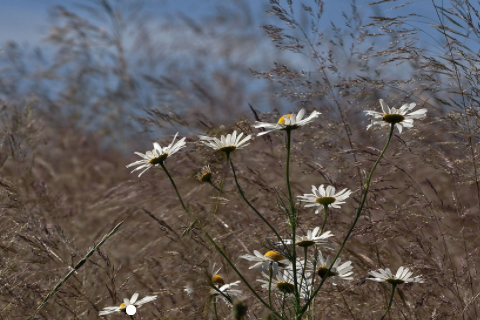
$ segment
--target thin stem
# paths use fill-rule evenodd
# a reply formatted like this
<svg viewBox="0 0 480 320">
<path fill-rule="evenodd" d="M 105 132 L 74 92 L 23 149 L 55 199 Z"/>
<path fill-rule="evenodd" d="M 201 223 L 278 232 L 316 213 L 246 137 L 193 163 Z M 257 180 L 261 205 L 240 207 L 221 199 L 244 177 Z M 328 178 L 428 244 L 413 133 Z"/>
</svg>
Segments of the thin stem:
<svg viewBox="0 0 480 320">
<path fill-rule="evenodd" d="M 304 279 L 306 283 L 307 281 L 307 279 L 305 279 L 305 272 L 307 265 L 307 257 L 308 247 L 304 247 L 304 265 L 302 269 L 302 277 L 300 281 L 300 290 L 302 287 L 303 281 Z"/>
<path fill-rule="evenodd" d="M 222 190 L 216 186 L 214 185 L 212 181 L 208 181 L 209 184 L 215 189 L 220 192 L 222 192 Z"/>
<path fill-rule="evenodd" d="M 392 286 L 392 290 L 390 300 L 387 308 L 381 319 L 382 320 L 385 318 L 391 307 L 393 300 L 396 287 L 396 284 L 393 284 Z"/>
<path fill-rule="evenodd" d="M 267 224 L 281 242 L 284 243 L 283 240 L 275 229 L 263 216 L 246 198 L 244 193 L 241 187 L 238 182 L 234 166 L 232 161 L 227 152 L 227 162 L 229 162 L 233 173 L 235 182 L 238 190 L 241 196 L 247 204 L 262 220 L 265 224 Z"/>
<path fill-rule="evenodd" d="M 209 235 L 208 233 L 205 233 L 206 236 L 214 246 L 217 251 L 219 252 L 240 278 L 243 282 L 249 289 L 256 298 L 265 306 L 270 310 L 272 311 L 274 315 L 278 317 L 280 319 L 285 320 L 285 318 L 280 316 L 277 312 L 273 310 L 273 308 L 264 301 L 251 286 L 230 260 L 221 249 Z"/>
<path fill-rule="evenodd" d="M 289 197 L 291 211 L 290 214 L 290 222 L 292 230 L 292 238 L 295 242 L 296 235 L 296 215 L 295 206 L 291 190 L 289 175 L 290 154 L 291 146 L 291 129 L 286 129 L 287 137 L 286 146 L 287 150 L 286 171 L 286 181 Z M 295 310 L 297 311 L 300 306 L 300 298 L 298 290 L 298 282 L 296 268 L 296 246 L 294 242 L 292 249 L 292 265 L 293 269 L 294 289 L 296 303 L 295 304 Z"/>
<path fill-rule="evenodd" d="M 353 222 L 336 255 L 332 261 L 330 266 L 326 274 L 328 274 L 332 268 L 335 262 L 338 258 L 343 249 L 357 222 L 360 216 L 367 197 L 370 186 L 371 180 L 374 172 L 377 166 L 384 154 L 391 140 L 393 133 L 394 128 L 394 124 L 392 124 L 390 130 L 389 136 L 387 141 L 382 151 L 374 165 L 371 170 L 367 180 L 363 194 L 363 197 L 358 208 L 357 209 L 356 216 Z M 298 318 L 299 319 L 307 309 L 312 300 L 319 291 L 325 281 L 328 277 L 323 277 L 319 285 L 312 296 L 309 299 L 301 311 Z"/>
<path fill-rule="evenodd" d="M 323 234 L 324 229 L 328 218 L 328 205 L 324 205 L 324 209 L 325 215 L 324 221 L 321 228 L 320 235 Z"/>
<path fill-rule="evenodd" d="M 216 298 L 217 297 L 214 297 L 213 302 L 214 311 L 216 320 L 220 320 L 219 319 L 217 312 L 216 299 Z"/>
<path fill-rule="evenodd" d="M 131 320 L 135 320 L 134 319 L 133 315 L 130 315 Z"/>
<path fill-rule="evenodd" d="M 177 196 L 178 197 L 181 204 L 184 210 L 190 215 L 191 215 L 190 211 L 187 208 L 184 203 L 182 199 L 175 183 L 173 179 L 169 173 L 163 162 L 162 161 L 160 165 L 165 172 L 170 180 L 176 192 Z"/>
<path fill-rule="evenodd" d="M 270 265 L 269 271 L 270 270 L 269 274 L 269 278 L 268 295 L 268 301 L 270 305 L 271 306 L 272 306 L 271 297 L 271 284 L 272 280 L 273 270 L 272 266 Z"/>
<path fill-rule="evenodd" d="M 82 266 L 83 266 L 91 255 L 109 238 L 116 232 L 123 223 L 121 222 L 115 226 L 110 232 L 103 237 L 101 241 L 90 250 L 73 268 L 61 281 L 56 284 L 52 291 L 50 291 L 43 301 L 38 307 L 35 311 L 27 320 L 33 319 L 36 315 L 45 305 L 51 296 L 53 296 L 59 289 L 68 279 L 72 275 Z"/>
</svg>

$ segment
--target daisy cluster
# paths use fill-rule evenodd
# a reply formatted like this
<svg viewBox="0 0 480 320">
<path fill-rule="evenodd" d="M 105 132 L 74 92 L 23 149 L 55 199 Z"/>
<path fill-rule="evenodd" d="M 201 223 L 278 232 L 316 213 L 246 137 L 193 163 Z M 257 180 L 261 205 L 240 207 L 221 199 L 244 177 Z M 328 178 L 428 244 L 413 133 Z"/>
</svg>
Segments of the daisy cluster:
<svg viewBox="0 0 480 320">
<path fill-rule="evenodd" d="M 325 250 L 333 250 L 334 246 L 328 241 L 334 236 L 331 231 L 324 231 L 329 211 L 334 210 L 341 210 L 353 193 L 349 188 L 342 188 L 337 192 L 336 186 L 321 184 L 319 186 L 311 185 L 311 192 L 297 196 L 297 200 L 308 210 L 313 207 L 315 214 L 324 213 L 323 224 L 305 232 L 293 228 L 291 236 L 280 237 L 276 231 L 248 201 L 234 176 L 240 193 L 249 206 L 272 228 L 279 240 L 269 249 L 263 251 L 253 250 L 253 254 L 243 254 L 238 257 L 249 262 L 249 269 L 256 269 L 261 277 L 255 280 L 260 284 L 260 289 L 267 293 L 271 310 L 273 311 L 273 305 L 270 301 L 272 293 L 282 299 L 290 297 L 306 302 L 305 309 L 326 280 L 334 286 L 353 280 L 353 265 L 351 261 L 344 262 L 339 258 L 343 245 L 336 255 L 324 255 Z M 404 128 L 411 128 L 415 119 L 423 119 L 426 115 L 426 108 L 414 111 L 415 103 L 405 104 L 398 109 L 389 107 L 384 101 L 380 100 L 382 112 L 366 110 L 366 115 L 371 116 L 371 122 L 367 129 L 376 126 L 390 126 L 391 130 L 387 146 L 395 127 L 401 134 Z M 178 132 L 170 144 L 162 148 L 157 142 L 153 143 L 154 149 L 145 153 L 134 152 L 143 159 L 130 163 L 127 167 L 137 166 L 132 172 L 141 170 L 139 177 L 150 168 L 161 167 L 168 175 L 173 185 L 174 183 L 165 166 L 165 161 L 186 146 L 185 137 L 177 141 Z M 213 263 L 213 267 L 209 267 L 207 281 L 203 284 L 215 305 L 222 302 L 234 306 L 233 300 L 242 296 L 244 291 L 238 289 L 239 280 L 227 283 Z M 257 122 L 252 126 L 263 131 L 257 134 L 259 136 L 275 131 L 286 131 L 288 139 L 287 148 L 290 153 L 290 132 L 312 123 L 322 114 L 314 110 L 310 115 L 305 117 L 305 110 L 301 109 L 298 113 L 285 114 L 275 123 Z M 235 171 L 230 158 L 231 153 L 246 147 L 252 142 L 252 136 L 234 131 L 230 134 L 222 135 L 218 138 L 199 134 L 198 144 L 225 153 L 235 176 Z M 401 266 L 394 275 L 388 268 L 369 272 L 368 280 L 390 284 L 396 286 L 405 283 L 423 283 L 422 277 L 418 276 L 412 277 L 413 272 Z M 119 307 L 106 307 L 99 315 L 105 315 L 117 312 L 128 312 L 129 306 L 140 307 L 144 304 L 154 300 L 157 296 L 149 296 L 137 301 L 138 295 L 136 292 L 131 299 L 125 299 Z M 199 181 L 212 183 L 212 172 L 209 165 L 205 165 L 196 177 Z M 188 295 L 193 296 L 197 290 L 189 283 L 184 290 Z M 291 212 L 296 215 L 295 204 L 290 194 Z M 296 310 L 302 310 L 301 306 L 297 305 Z M 302 258 L 299 252 L 305 253 Z M 295 224 L 290 221 L 290 226 Z M 223 258 L 228 259 L 223 253 Z"/>
</svg>

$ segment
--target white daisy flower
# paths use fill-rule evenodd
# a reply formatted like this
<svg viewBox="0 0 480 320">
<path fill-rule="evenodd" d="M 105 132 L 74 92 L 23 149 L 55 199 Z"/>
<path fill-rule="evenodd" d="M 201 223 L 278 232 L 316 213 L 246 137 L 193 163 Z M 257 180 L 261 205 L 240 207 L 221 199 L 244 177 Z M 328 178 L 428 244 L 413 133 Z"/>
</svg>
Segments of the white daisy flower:
<svg viewBox="0 0 480 320">
<path fill-rule="evenodd" d="M 126 312 L 126 308 L 131 305 L 135 306 L 137 308 L 141 307 L 144 304 L 152 301 L 156 299 L 158 297 L 156 296 L 146 296 L 146 297 L 142 299 L 137 301 L 139 295 L 138 293 L 134 293 L 130 299 L 125 298 L 123 303 L 120 306 L 116 307 L 117 306 L 111 307 L 105 307 L 103 311 L 100 311 L 99 316 L 101 316 L 110 314 L 118 312 Z"/>
<path fill-rule="evenodd" d="M 133 152 L 144 159 L 129 164 L 125 167 L 138 166 L 132 172 L 146 168 L 139 175 L 139 177 L 146 171 L 154 166 L 158 166 L 163 163 L 166 159 L 178 151 L 186 146 L 185 137 L 181 139 L 175 143 L 175 140 L 178 134 L 177 132 L 172 142 L 166 147 L 162 148 L 157 142 L 153 143 L 154 147 L 153 151 L 147 151 L 145 155 L 139 152 Z"/>
<path fill-rule="evenodd" d="M 375 278 L 365 278 L 368 280 L 379 282 L 389 283 L 395 285 L 406 283 L 423 283 L 423 279 L 419 276 L 414 277 L 410 278 L 413 273 L 407 268 L 402 266 L 398 268 L 396 275 L 392 273 L 389 268 L 384 269 L 380 269 L 377 271 L 370 271 L 369 274 Z"/>
<path fill-rule="evenodd" d="M 243 133 L 241 133 L 237 136 L 236 129 L 233 134 L 229 134 L 225 137 L 223 134 L 220 139 L 203 135 L 199 135 L 200 142 L 209 147 L 215 150 L 219 150 L 224 152 L 229 153 L 238 149 L 244 148 L 246 146 L 250 143 L 244 144 L 251 139 L 251 134 L 242 139 Z"/>
<path fill-rule="evenodd" d="M 295 241 L 292 239 L 285 239 L 283 242 L 286 244 L 290 244 L 295 243 L 295 245 L 302 247 L 308 247 L 316 244 L 317 245 L 330 249 L 333 249 L 333 247 L 326 243 L 326 239 L 333 236 L 332 231 L 327 231 L 317 236 L 318 232 L 320 231 L 320 227 L 316 227 L 313 231 L 308 230 L 308 231 L 306 236 L 301 236 L 295 235 Z"/>
<path fill-rule="evenodd" d="M 312 194 L 305 194 L 302 196 L 296 196 L 303 202 L 309 202 L 305 206 L 305 208 L 310 207 L 317 207 L 315 214 L 317 214 L 326 206 L 330 206 L 334 208 L 340 208 L 340 204 L 344 204 L 346 199 L 349 197 L 352 191 L 345 189 L 335 194 L 335 188 L 332 186 L 327 186 L 325 190 L 323 185 L 319 186 L 318 189 L 312 185 Z"/>
<path fill-rule="evenodd" d="M 332 284 L 337 285 L 339 281 L 344 280 L 353 280 L 353 277 L 349 277 L 354 273 L 350 271 L 354 268 L 350 265 L 352 264 L 351 260 L 340 265 L 341 259 L 339 258 L 336 260 L 330 272 L 327 272 L 332 262 L 333 258 L 329 255 L 326 260 L 325 260 L 320 250 L 319 249 L 317 257 L 317 273 L 321 278 L 328 277 Z"/>
<path fill-rule="evenodd" d="M 390 124 L 394 124 L 398 131 L 402 134 L 403 127 L 409 128 L 413 126 L 413 119 L 423 119 L 426 115 L 427 109 L 420 109 L 408 114 L 409 111 L 416 107 L 416 103 L 411 103 L 402 105 L 399 109 L 391 108 L 380 98 L 380 104 L 384 113 L 370 110 L 365 110 L 366 114 L 372 116 L 371 124 L 367 126 L 367 130 L 371 127 L 377 125 L 381 126 L 385 126 Z"/>
<path fill-rule="evenodd" d="M 249 270 L 259 266 L 259 271 L 262 272 L 269 269 L 271 265 L 273 275 L 276 276 L 278 272 L 278 268 L 286 268 L 290 265 L 290 261 L 283 256 L 279 253 L 274 251 L 269 251 L 263 256 L 259 251 L 255 250 L 254 251 L 255 256 L 249 255 L 243 255 L 239 257 L 251 261 L 256 262 L 255 264 L 249 267 Z"/>
<path fill-rule="evenodd" d="M 211 182 L 212 172 L 209 166 L 210 165 L 205 165 L 207 166 L 202 167 L 201 172 L 194 176 L 201 182 Z"/>
<path fill-rule="evenodd" d="M 216 289 L 211 288 L 213 289 L 210 290 L 210 294 L 215 297 L 216 297 L 217 302 L 226 301 L 225 295 L 226 296 L 230 298 L 236 297 L 240 297 L 243 293 L 243 290 L 232 289 L 233 286 L 237 286 L 241 281 L 237 281 L 229 284 L 225 284 L 225 282 L 221 276 L 217 275 L 212 279 L 212 280 Z"/>
<path fill-rule="evenodd" d="M 311 115 L 304 119 L 302 119 L 305 113 L 305 109 L 301 109 L 298 114 L 287 114 L 282 116 L 277 123 L 272 123 L 258 122 L 257 120 L 253 126 L 256 128 L 260 128 L 262 127 L 266 129 L 266 131 L 259 133 L 258 136 L 260 136 L 276 130 L 293 130 L 310 123 L 314 121 L 321 113 L 314 110 Z"/>
<path fill-rule="evenodd" d="M 272 277 L 271 284 L 271 289 L 275 290 L 287 295 L 293 295 L 295 291 L 294 280 L 293 273 L 288 270 L 284 270 L 283 272 L 279 272 L 276 277 Z M 302 276 L 301 273 L 297 273 L 297 282 L 298 290 L 302 299 L 308 299 L 309 290 L 305 283 L 308 281 L 303 281 L 302 285 L 300 290 L 300 280 Z M 260 279 L 255 280 L 262 283 L 261 287 L 267 290 L 269 289 L 269 285 L 270 277 L 266 273 L 262 272 L 262 275 L 268 280 Z M 304 275 L 305 279 L 310 278 L 311 273 L 307 273 Z"/>
</svg>

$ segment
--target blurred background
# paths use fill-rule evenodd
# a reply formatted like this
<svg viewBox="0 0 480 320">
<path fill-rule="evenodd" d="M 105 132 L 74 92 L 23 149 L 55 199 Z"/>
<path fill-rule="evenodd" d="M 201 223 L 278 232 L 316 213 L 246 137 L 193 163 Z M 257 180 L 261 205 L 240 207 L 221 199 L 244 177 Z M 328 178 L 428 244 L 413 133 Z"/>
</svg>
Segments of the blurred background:
<svg viewBox="0 0 480 320">
<path fill-rule="evenodd" d="M 379 97 L 394 107 L 410 101 L 428 110 L 428 118 L 401 134 L 396 134 L 376 174 L 365 210 L 341 260 L 353 260 L 356 280 L 342 287 L 329 286 L 317 302 L 318 319 L 378 319 L 388 303 L 389 287 L 363 282 L 369 270 L 406 265 L 424 276 L 427 284 L 401 287 L 390 313 L 391 319 L 479 319 L 478 232 L 480 213 L 480 183 L 478 174 L 479 108 L 479 4 L 466 1 L 398 1 L 244 0 L 164 1 L 156 0 L 15 1 L 3 0 L 0 5 L 0 319 L 26 319 L 58 281 L 117 223 L 124 222 L 118 233 L 108 240 L 42 309 L 34 319 L 96 319 L 105 306 L 117 305 L 134 293 L 160 296 L 154 303 L 139 310 L 137 319 L 207 319 L 212 317 L 207 272 L 214 261 L 228 283 L 239 280 L 202 234 L 207 229 L 253 284 L 258 276 L 239 255 L 272 249 L 271 234 L 240 199 L 223 156 L 196 144 L 198 134 L 259 133 L 250 126 L 256 120 L 275 122 L 285 113 L 318 110 L 323 114 L 315 123 L 294 132 L 292 156 L 292 186 L 295 196 L 311 191 L 311 185 L 327 184 L 355 191 L 351 199 L 341 210 L 333 210 L 329 225 L 336 248 L 350 226 L 364 182 L 363 171 L 369 171 L 385 142 L 387 130 L 365 130 L 369 122 L 363 110 L 379 110 Z M 281 131 L 257 139 L 234 157 L 241 183 L 249 198 L 282 234 L 288 236 L 285 219 L 277 205 L 278 189 L 284 188 L 285 147 Z M 177 132 L 186 137 L 187 147 L 166 162 L 188 207 L 201 218 L 203 229 L 194 229 L 181 241 L 177 237 L 190 225 L 163 170 L 151 169 L 139 179 L 124 166 L 139 159 L 133 152 L 151 150 L 153 140 L 166 146 Z M 193 178 L 206 163 L 212 166 L 215 185 L 225 184 L 223 194 Z M 300 208 L 300 229 L 305 232 L 321 224 L 322 216 Z M 249 295 L 249 319 L 261 318 L 267 311 Z M 230 308 L 221 306 L 221 318 L 230 318 Z M 190 297 L 183 290 L 190 283 L 196 292 Z"/>
</svg>

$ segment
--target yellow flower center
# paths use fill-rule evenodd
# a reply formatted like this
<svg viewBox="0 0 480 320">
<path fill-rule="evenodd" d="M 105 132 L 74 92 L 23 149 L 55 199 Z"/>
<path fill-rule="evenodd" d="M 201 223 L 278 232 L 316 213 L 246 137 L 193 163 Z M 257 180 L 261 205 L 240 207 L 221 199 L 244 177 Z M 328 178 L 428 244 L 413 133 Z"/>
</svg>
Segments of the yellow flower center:
<svg viewBox="0 0 480 320">
<path fill-rule="evenodd" d="M 335 202 L 336 199 L 333 197 L 319 197 L 321 198 L 316 198 L 316 202 L 325 206 L 325 205 L 329 205 Z"/>
<path fill-rule="evenodd" d="M 384 121 L 388 123 L 393 124 L 394 124 L 402 122 L 405 118 L 403 115 L 397 114 L 386 114 L 382 116 L 383 120 Z"/>
<path fill-rule="evenodd" d="M 236 150 L 237 147 L 235 146 L 225 146 L 227 147 L 223 147 L 218 150 L 220 150 L 226 153 L 229 153 Z"/>
<path fill-rule="evenodd" d="M 269 258 L 277 262 L 285 259 L 286 258 L 282 255 L 274 251 L 268 251 L 264 256 Z"/>
<path fill-rule="evenodd" d="M 295 290 L 294 288 L 295 288 L 293 284 L 285 282 L 277 282 L 276 286 L 278 290 L 282 292 L 282 293 L 289 294 L 293 294 Z"/>
<path fill-rule="evenodd" d="M 156 158 L 150 159 L 149 162 L 150 164 L 154 165 L 163 163 L 167 158 L 169 154 L 167 153 L 163 153 L 163 154 Z"/>
<path fill-rule="evenodd" d="M 328 267 L 324 266 L 321 266 L 317 268 L 317 274 L 322 278 L 327 277 L 331 277 L 336 276 L 339 274 L 333 271 L 332 270 L 328 272 Z"/>
<path fill-rule="evenodd" d="M 399 279 L 395 279 L 389 278 L 385 280 L 387 282 L 391 284 L 396 284 L 394 285 L 403 284 L 404 282 L 404 281 Z M 395 275 L 392 276 L 395 277 Z"/>
<path fill-rule="evenodd" d="M 217 275 L 215 275 L 212 279 L 213 284 L 219 287 L 223 286 L 224 284 L 225 286 L 225 282 L 224 280 L 221 276 Z"/>
<path fill-rule="evenodd" d="M 279 120 L 278 123 L 284 125 L 285 125 L 285 117 L 291 118 L 291 114 L 285 114 L 287 115 L 283 115 Z"/>
<path fill-rule="evenodd" d="M 213 172 L 206 172 L 202 174 L 199 178 L 200 181 L 203 182 L 207 182 L 211 181 L 212 173 Z"/>
<path fill-rule="evenodd" d="M 123 307 L 127 306 L 124 304 L 126 303 L 122 303 L 120 306 L 120 308 Z"/>
</svg>

